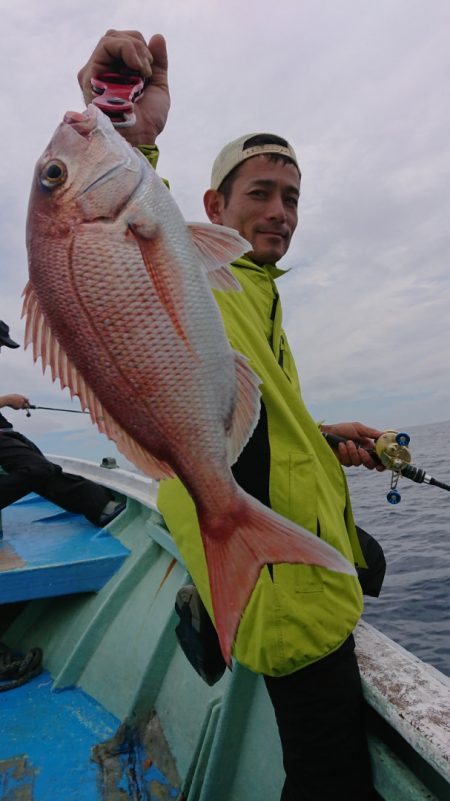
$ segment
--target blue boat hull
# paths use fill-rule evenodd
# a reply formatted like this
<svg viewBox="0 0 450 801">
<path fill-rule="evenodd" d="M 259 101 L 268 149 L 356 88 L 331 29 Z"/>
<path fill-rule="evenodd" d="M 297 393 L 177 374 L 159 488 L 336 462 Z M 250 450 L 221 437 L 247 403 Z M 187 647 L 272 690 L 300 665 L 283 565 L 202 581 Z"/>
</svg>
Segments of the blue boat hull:
<svg viewBox="0 0 450 801">
<path fill-rule="evenodd" d="M 3 636 L 10 646 L 22 652 L 38 644 L 43 650 L 45 666 L 52 678 L 51 697 L 65 698 L 72 707 L 74 690 L 107 717 L 97 726 L 92 706 L 90 714 L 74 714 L 90 720 L 94 736 L 80 760 L 86 767 L 83 776 L 95 776 L 94 798 L 111 801 L 130 799 L 206 801 L 278 801 L 283 781 L 282 760 L 274 716 L 262 679 L 236 664 L 212 688 L 205 684 L 190 666 L 176 641 L 174 600 L 178 588 L 189 581 L 182 560 L 154 505 L 154 487 L 144 479 L 117 471 L 106 471 L 109 484 L 128 497 L 127 510 L 111 525 L 111 533 L 129 553 L 122 565 L 99 591 L 30 601 Z M 448 801 L 450 795 L 449 681 L 444 677 L 363 622 L 357 632 L 357 645 L 369 715 L 369 736 L 376 788 L 384 801 Z M 20 734 L 22 724 L 16 723 L 6 750 L 4 739 L 0 748 L 0 760 L 24 756 L 30 748 Z M 49 789 L 44 801 L 88 799 L 77 780 L 61 794 Z M 34 717 L 37 738 L 45 725 L 47 702 Z M 58 773 L 58 760 L 47 759 L 49 788 L 52 771 Z M 60 748 L 70 750 L 70 739 L 62 732 Z M 29 766 L 43 770 L 29 752 Z M 33 680 L 34 687 L 49 680 L 48 675 Z M 81 464 L 65 465 L 80 474 Z M 98 478 L 91 467 L 86 475 Z"/>
</svg>

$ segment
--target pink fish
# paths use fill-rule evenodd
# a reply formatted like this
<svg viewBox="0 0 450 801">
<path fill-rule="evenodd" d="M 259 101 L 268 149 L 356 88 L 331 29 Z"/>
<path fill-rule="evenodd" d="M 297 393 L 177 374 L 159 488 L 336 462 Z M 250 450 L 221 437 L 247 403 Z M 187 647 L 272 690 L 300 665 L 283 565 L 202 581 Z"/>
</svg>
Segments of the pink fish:
<svg viewBox="0 0 450 801">
<path fill-rule="evenodd" d="M 138 468 L 156 480 L 178 475 L 192 497 L 196 507 L 207 561 L 215 622 L 225 660 L 230 662 L 233 643 L 241 616 L 263 565 L 267 563 L 309 563 L 352 574 L 356 571 L 340 553 L 314 535 L 279 516 L 242 491 L 236 483 L 230 469 L 255 427 L 259 412 L 259 381 L 244 357 L 230 348 L 210 286 L 230 291 L 240 289 L 227 265 L 250 247 L 236 232 L 222 226 L 186 224 L 171 194 L 144 157 L 128 145 L 99 110 L 91 105 L 85 113 L 68 112 L 36 166 L 30 200 L 27 227 L 30 280 L 25 290 L 26 346 L 32 340 L 35 360 L 40 356 L 44 367 L 88 409 L 94 422 Z"/>
</svg>

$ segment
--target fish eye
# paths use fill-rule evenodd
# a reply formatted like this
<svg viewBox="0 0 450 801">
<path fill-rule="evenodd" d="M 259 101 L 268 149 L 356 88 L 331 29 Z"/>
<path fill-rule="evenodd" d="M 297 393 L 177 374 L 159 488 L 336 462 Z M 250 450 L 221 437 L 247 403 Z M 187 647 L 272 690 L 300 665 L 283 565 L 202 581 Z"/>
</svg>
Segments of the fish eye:
<svg viewBox="0 0 450 801">
<path fill-rule="evenodd" d="M 40 177 L 41 184 L 45 187 L 51 189 L 57 187 L 65 181 L 67 176 L 67 169 L 64 163 L 56 159 L 49 162 L 42 171 Z"/>
</svg>

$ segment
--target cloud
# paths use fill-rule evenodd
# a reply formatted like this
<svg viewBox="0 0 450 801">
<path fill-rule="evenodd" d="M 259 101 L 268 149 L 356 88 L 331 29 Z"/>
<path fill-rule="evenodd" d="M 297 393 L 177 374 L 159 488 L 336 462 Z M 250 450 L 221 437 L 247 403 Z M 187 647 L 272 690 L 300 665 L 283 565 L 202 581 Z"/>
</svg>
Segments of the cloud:
<svg viewBox="0 0 450 801">
<path fill-rule="evenodd" d="M 28 196 L 35 163 L 66 109 L 83 107 L 75 75 L 107 27 L 139 29 L 148 37 L 156 30 L 167 35 L 173 101 L 169 123 L 160 140 L 160 173 L 170 179 L 172 191 L 187 219 L 204 219 L 201 197 L 209 182 L 210 165 L 223 143 L 246 131 L 271 130 L 286 136 L 298 149 L 303 172 L 299 228 L 284 265 L 294 269 L 280 281 L 287 330 L 299 367 L 304 394 L 314 413 L 336 419 L 347 413 L 377 425 L 397 415 L 417 423 L 448 418 L 450 391 L 449 324 L 450 283 L 450 212 L 448 114 L 448 2 L 441 0 L 426 5 L 420 0 L 368 1 L 280 0 L 275 13 L 270 3 L 250 0 L 243 13 L 239 0 L 175 0 L 148 5 L 136 0 L 106 3 L 17 0 L 3 11 L 4 48 L 0 92 L 5 120 L 0 218 L 2 287 L 0 317 L 9 321 L 17 337 L 23 334 L 20 294 L 26 281 L 25 221 Z M 32 362 L 29 352 L 1 354 L 2 384 L 9 391 L 26 392 L 37 401 L 67 398 Z"/>
</svg>

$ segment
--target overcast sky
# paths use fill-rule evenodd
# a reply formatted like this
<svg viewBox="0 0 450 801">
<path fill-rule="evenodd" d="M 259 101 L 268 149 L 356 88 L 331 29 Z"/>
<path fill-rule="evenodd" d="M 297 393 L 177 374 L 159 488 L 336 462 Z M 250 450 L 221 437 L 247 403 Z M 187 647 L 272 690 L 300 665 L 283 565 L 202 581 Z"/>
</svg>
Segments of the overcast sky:
<svg viewBox="0 0 450 801">
<path fill-rule="evenodd" d="M 0 318 L 8 322 L 14 337 L 22 342 L 21 293 L 27 279 L 25 240 L 26 209 L 34 165 L 66 110 L 83 108 L 75 74 L 107 27 L 140 29 L 148 39 L 156 31 L 166 36 L 169 51 L 172 104 L 168 125 L 158 142 L 161 150 L 159 172 L 170 179 L 172 191 L 186 219 L 204 219 L 202 196 L 209 183 L 210 165 L 223 143 L 244 133 L 268 130 L 288 138 L 297 150 L 303 173 L 299 228 L 282 266 L 293 269 L 278 282 L 284 305 L 285 327 L 298 364 L 305 400 L 315 418 L 329 421 L 360 420 L 384 429 L 450 419 L 450 5 L 448 0 L 281 0 L 256 0 L 122 0 L 65 0 L 1 0 L 2 42 L 1 98 L 3 143 L 0 246 L 1 281 Z M 31 352 L 1 350 L 1 391 L 26 393 L 35 405 L 71 405 L 67 395 L 32 363 Z M 34 439 L 51 431 L 89 425 L 84 416 L 35 412 L 29 421 L 19 412 L 8 416 Z"/>
</svg>

